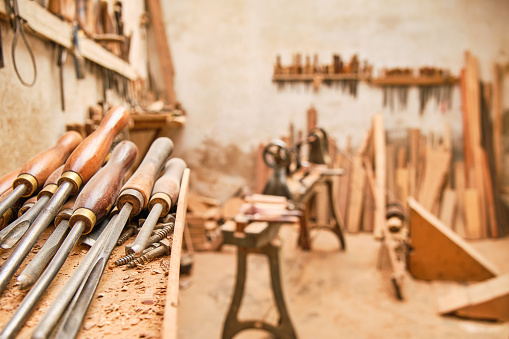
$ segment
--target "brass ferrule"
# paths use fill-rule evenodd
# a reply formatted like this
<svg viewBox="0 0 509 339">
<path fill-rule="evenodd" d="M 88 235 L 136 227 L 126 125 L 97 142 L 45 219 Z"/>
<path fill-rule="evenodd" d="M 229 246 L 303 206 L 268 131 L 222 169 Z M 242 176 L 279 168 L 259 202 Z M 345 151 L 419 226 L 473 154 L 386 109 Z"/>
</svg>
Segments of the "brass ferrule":
<svg viewBox="0 0 509 339">
<path fill-rule="evenodd" d="M 38 183 L 36 178 L 30 174 L 26 173 L 23 173 L 16 178 L 13 183 L 13 188 L 14 188 L 20 185 L 25 185 L 26 189 L 25 193 L 21 196 L 24 197 L 28 197 L 32 195 L 37 189 L 38 187 Z"/>
<path fill-rule="evenodd" d="M 94 213 L 90 210 L 86 208 L 80 208 L 76 210 L 75 210 L 69 220 L 69 227 L 73 227 L 76 223 L 80 221 L 84 223 L 85 224 L 85 228 L 84 229 L 83 234 L 87 234 L 92 230 L 96 223 L 96 217 Z"/>
<path fill-rule="evenodd" d="M 49 184 L 45 186 L 39 193 L 37 197 L 39 199 L 43 196 L 47 196 L 51 197 L 54 194 L 58 187 L 57 184 Z"/>
<path fill-rule="evenodd" d="M 71 171 L 65 171 L 61 176 L 58 181 L 58 186 L 59 186 L 64 182 L 70 182 L 73 186 L 73 190 L 70 194 L 77 194 L 81 187 L 83 183 L 82 179 L 81 178 L 78 173 Z"/>
<path fill-rule="evenodd" d="M 166 216 L 169 212 L 172 205 L 172 201 L 170 196 L 169 195 L 165 193 L 159 192 L 160 193 L 155 193 L 151 198 L 148 205 L 149 212 L 153 207 L 154 205 L 159 203 L 163 206 L 163 210 L 161 214 L 161 218 L 162 217 Z"/>
</svg>

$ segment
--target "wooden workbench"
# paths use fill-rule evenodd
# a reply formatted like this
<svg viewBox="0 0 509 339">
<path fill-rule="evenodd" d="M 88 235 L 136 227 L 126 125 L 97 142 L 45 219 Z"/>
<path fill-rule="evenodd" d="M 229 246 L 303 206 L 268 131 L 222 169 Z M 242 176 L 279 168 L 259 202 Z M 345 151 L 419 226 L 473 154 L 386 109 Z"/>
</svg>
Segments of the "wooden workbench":
<svg viewBox="0 0 509 339">
<path fill-rule="evenodd" d="M 186 215 L 190 170 L 186 169 L 183 176 L 177 209 L 171 256 L 155 260 L 142 267 L 131 269 L 115 266 L 113 262 L 124 255 L 124 246 L 115 247 L 86 316 L 78 338 L 158 338 L 173 339 L 177 338 L 177 319 L 181 248 Z M 30 316 L 17 338 L 29 338 L 38 321 L 60 291 L 62 287 L 89 249 L 86 245 L 80 244 L 74 247 L 64 265 Z M 28 291 L 17 290 L 17 280 L 13 278 L 0 298 L 0 327 L 4 326 L 16 309 Z M 43 234 L 32 251 L 16 273 L 19 274 L 52 232 L 54 226 L 50 226 Z M 1 265 L 13 250 L 0 251 Z"/>
</svg>

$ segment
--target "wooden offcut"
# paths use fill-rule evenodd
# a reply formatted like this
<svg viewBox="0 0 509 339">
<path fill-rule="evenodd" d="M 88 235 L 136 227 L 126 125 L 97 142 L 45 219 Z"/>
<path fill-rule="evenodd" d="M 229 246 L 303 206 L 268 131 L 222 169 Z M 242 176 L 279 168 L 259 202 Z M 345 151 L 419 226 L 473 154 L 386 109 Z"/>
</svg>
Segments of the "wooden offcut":
<svg viewBox="0 0 509 339">
<path fill-rule="evenodd" d="M 165 94 L 170 105 L 175 105 L 177 102 L 174 87 L 174 70 L 171 53 L 163 19 L 163 12 L 160 0 L 148 0 L 147 3 L 150 14 L 150 18 L 156 42 L 156 47 L 161 70 L 161 74 L 164 84 L 166 93 Z"/>
<path fill-rule="evenodd" d="M 352 175 L 350 191 L 350 196 L 348 217 L 346 225 L 348 232 L 352 233 L 356 233 L 360 230 L 361 222 L 361 215 L 363 204 L 364 198 L 365 172 L 363 166 L 363 162 L 361 156 L 355 156 L 353 159 Z"/>
<path fill-rule="evenodd" d="M 478 239 L 482 237 L 482 229 L 480 207 L 480 199 L 479 194 L 477 190 L 473 188 L 465 189 L 464 196 L 465 221 L 466 229 L 466 238 L 471 239 Z"/>
<path fill-rule="evenodd" d="M 172 251 L 170 259 L 170 266 L 168 274 L 168 280 L 166 292 L 166 301 L 164 311 L 164 317 L 161 334 L 163 339 L 177 339 L 177 314 L 179 303 L 178 296 L 179 290 L 180 263 L 183 235 L 186 218 L 190 170 L 185 169 L 183 174 L 177 208 L 172 245 Z"/>
<path fill-rule="evenodd" d="M 440 314 L 451 314 L 467 318 L 483 320 L 502 321 L 509 321 L 509 273 L 501 275 L 478 283 L 470 285 L 459 285 L 449 286 L 448 290 L 443 290 L 437 301 L 438 310 Z"/>
<path fill-rule="evenodd" d="M 408 256 L 408 270 L 416 279 L 431 280 L 476 281 L 482 281 L 497 276 L 499 273 L 496 267 L 482 256 L 479 252 L 440 221 L 413 198 L 409 198 L 410 218 L 410 239 L 413 249 Z"/>
<path fill-rule="evenodd" d="M 432 210 L 434 204 L 439 198 L 440 192 L 446 178 L 446 176 L 449 170 L 451 155 L 450 151 L 434 150 L 428 146 L 426 153 L 426 166 L 424 172 L 424 177 L 422 181 L 421 187 L 418 193 L 418 201 L 428 210 Z"/>
<path fill-rule="evenodd" d="M 375 183 L 376 187 L 375 196 L 375 204 L 376 208 L 375 213 L 375 225 L 374 234 L 375 238 L 380 239 L 383 235 L 383 228 L 385 223 L 386 201 L 386 149 L 385 132 L 383 119 L 383 115 L 379 113 L 374 116 L 373 121 L 373 127 L 375 159 Z"/>
<path fill-rule="evenodd" d="M 446 189 L 443 193 L 442 202 L 440 208 L 440 212 L 439 217 L 442 222 L 449 228 L 453 229 L 455 213 L 456 201 L 456 194 L 454 190 L 450 189 Z"/>
</svg>

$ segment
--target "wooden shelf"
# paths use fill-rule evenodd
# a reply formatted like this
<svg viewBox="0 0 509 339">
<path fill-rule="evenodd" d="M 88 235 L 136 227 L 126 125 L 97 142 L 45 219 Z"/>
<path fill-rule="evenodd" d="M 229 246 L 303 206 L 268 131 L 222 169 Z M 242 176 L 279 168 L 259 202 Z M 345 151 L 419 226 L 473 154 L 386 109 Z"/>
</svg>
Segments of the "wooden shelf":
<svg viewBox="0 0 509 339">
<path fill-rule="evenodd" d="M 371 79 L 371 85 L 390 86 L 425 86 L 448 85 L 453 85 L 459 83 L 459 78 L 455 77 L 444 77 L 440 76 L 426 77 L 416 77 L 396 76 L 391 77 L 375 78 Z"/>
<path fill-rule="evenodd" d="M 144 130 L 157 129 L 174 128 L 176 129 L 181 128 L 185 125 L 186 117 L 183 115 L 176 115 L 172 113 L 145 113 L 141 114 L 135 113 L 130 113 L 130 130 Z"/>
<path fill-rule="evenodd" d="M 353 73 L 349 74 L 345 73 L 346 74 L 322 74 L 316 73 L 318 74 L 280 74 L 274 75 L 272 80 L 275 82 L 294 81 L 312 81 L 315 79 L 319 79 L 323 81 L 333 80 L 369 80 L 370 76 L 367 74 L 357 74 Z"/>
<path fill-rule="evenodd" d="M 18 0 L 19 13 L 22 18 L 26 20 L 26 25 L 30 27 L 27 33 L 31 30 L 38 35 L 48 39 L 68 49 L 72 49 L 73 45 L 73 26 L 62 20 L 44 8 L 34 1 L 26 0 Z M 92 40 L 80 34 L 78 40 L 79 51 L 83 57 L 103 67 L 111 70 L 131 80 L 137 79 L 138 75 L 134 68 L 125 61 L 114 55 Z M 4 18 L 7 16 L 5 3 L 3 0 L 0 4 L 0 13 Z"/>
</svg>

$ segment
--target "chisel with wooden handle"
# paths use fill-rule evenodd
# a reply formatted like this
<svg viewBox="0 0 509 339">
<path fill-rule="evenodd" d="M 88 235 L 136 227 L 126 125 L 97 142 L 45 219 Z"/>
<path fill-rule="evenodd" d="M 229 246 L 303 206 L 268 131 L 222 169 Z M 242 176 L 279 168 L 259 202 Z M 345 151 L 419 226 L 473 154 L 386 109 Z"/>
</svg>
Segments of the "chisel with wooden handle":
<svg viewBox="0 0 509 339">
<path fill-rule="evenodd" d="M 51 174 L 46 181 L 43 189 L 41 190 L 36 198 L 37 202 L 27 211 L 21 215 L 16 220 L 0 231 L 0 243 L 2 248 L 7 249 L 15 245 L 19 239 L 23 236 L 29 227 L 39 214 L 51 198 L 57 187 L 57 181 L 61 175 L 64 167 L 63 164 Z"/>
<path fill-rule="evenodd" d="M 53 221 L 59 209 L 65 202 L 70 195 L 77 194 L 80 189 L 94 174 L 101 167 L 114 139 L 115 135 L 119 132 L 127 125 L 129 118 L 128 112 L 122 107 L 117 107 L 111 109 L 103 119 L 99 127 L 81 143 L 69 157 L 66 162 L 64 167 L 62 176 L 58 179 L 58 187 L 50 200 L 46 205 L 10 256 L 4 263 L 0 269 L 0 293 L 3 291 L 19 266 L 28 254 L 45 228 Z"/>
<path fill-rule="evenodd" d="M 73 197 L 64 204 L 60 209 L 55 219 L 55 228 L 44 244 L 34 257 L 28 264 L 18 277 L 17 279 L 20 284 L 19 289 L 23 290 L 33 285 L 57 251 L 69 230 L 69 220 L 73 212 L 73 209 L 76 199 Z"/>
<path fill-rule="evenodd" d="M 20 169 L 16 169 L 8 173 L 2 177 L 0 179 L 0 195 L 7 191 L 10 187 L 11 189 L 14 181 L 18 176 Z"/>
<path fill-rule="evenodd" d="M 136 215 L 142 211 L 148 202 L 148 198 L 152 190 L 155 181 L 165 161 L 169 156 L 173 149 L 173 142 L 168 138 L 158 138 L 152 144 L 142 162 L 136 171 L 122 188 L 116 205 L 120 212 L 112 218 L 100 238 L 105 239 L 108 232 L 116 232 L 120 234 L 130 215 Z M 50 306 L 39 322 L 32 335 L 32 338 L 47 338 L 52 332 L 58 323 L 74 295 L 81 284 L 95 258 L 92 254 L 87 258 L 87 262 L 83 261 L 75 271 L 55 300 Z M 104 243 L 98 240 L 92 247 L 91 251 L 97 255 Z"/>
<path fill-rule="evenodd" d="M 171 208 L 175 205 L 180 189 L 180 184 L 184 170 L 187 166 L 185 162 L 179 158 L 173 158 L 167 161 L 162 175 L 155 183 L 153 188 L 151 197 L 148 206 L 150 212 L 133 243 L 126 246 L 126 254 L 133 254 L 140 255 L 147 246 L 152 232 L 159 218 L 164 217 L 170 212 Z"/>
<path fill-rule="evenodd" d="M 47 267 L 21 303 L 0 334 L 0 338 L 12 338 L 17 334 L 35 306 L 53 280 L 65 261 L 80 236 L 83 232 L 90 232 L 97 222 L 106 216 L 115 203 L 122 184 L 124 175 L 136 159 L 138 152 L 136 145 L 129 141 L 123 141 L 116 146 L 107 164 L 98 171 L 83 188 L 76 199 L 72 215 L 69 220 L 69 226 L 71 230 Z"/>
<path fill-rule="evenodd" d="M 74 131 L 67 132 L 58 140 L 56 145 L 52 148 L 44 151 L 29 160 L 21 169 L 18 176 L 12 184 L 13 190 L 9 197 L 0 203 L 0 216 L 16 201 L 21 197 L 30 197 L 38 190 L 47 179 L 51 173 L 64 163 L 73 150 L 82 142 L 82 136 L 78 133 Z"/>
</svg>

